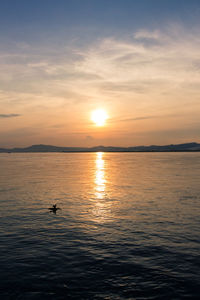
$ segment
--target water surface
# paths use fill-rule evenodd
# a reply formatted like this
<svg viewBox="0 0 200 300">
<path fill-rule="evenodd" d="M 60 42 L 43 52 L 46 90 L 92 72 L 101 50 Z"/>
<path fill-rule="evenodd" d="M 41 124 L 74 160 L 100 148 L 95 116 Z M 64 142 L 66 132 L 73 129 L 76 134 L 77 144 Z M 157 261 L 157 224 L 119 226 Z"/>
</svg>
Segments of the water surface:
<svg viewBox="0 0 200 300">
<path fill-rule="evenodd" d="M 200 153 L 34 153 L 0 154 L 0 203 L 1 207 L 0 232 L 0 260 L 1 270 L 0 275 L 1 299 L 169 299 L 198 299 L 200 282 L 199 278 L 200 222 L 199 214 L 200 202 Z M 55 214 L 49 212 L 48 207 L 55 203 L 62 209 Z"/>
</svg>

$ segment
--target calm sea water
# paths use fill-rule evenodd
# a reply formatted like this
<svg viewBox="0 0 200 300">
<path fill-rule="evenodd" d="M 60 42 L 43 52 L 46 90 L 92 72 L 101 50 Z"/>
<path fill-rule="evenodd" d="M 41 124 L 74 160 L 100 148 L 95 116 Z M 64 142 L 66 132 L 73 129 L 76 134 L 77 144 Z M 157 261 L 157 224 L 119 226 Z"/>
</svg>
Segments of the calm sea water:
<svg viewBox="0 0 200 300">
<path fill-rule="evenodd" d="M 200 292 L 200 256 L 200 153 L 64 153 L 34 154 L 26 153 L 24 154 L 0 154 L 0 275 L 1 299 L 133 299 L 198 299 Z M 56 203 L 62 209 L 55 214 L 49 212 L 48 207 Z"/>
</svg>

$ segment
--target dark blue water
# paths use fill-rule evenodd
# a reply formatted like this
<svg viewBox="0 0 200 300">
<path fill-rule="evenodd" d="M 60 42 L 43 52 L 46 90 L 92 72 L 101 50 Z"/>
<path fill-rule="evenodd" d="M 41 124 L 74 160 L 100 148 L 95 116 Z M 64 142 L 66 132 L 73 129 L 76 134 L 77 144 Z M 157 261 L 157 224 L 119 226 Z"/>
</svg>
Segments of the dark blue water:
<svg viewBox="0 0 200 300">
<path fill-rule="evenodd" d="M 199 256 L 200 242 L 200 153 L 131 153 L 29 154 L 0 154 L 0 218 L 0 299 L 168 299 L 198 299 L 200 294 L 200 260 Z M 49 212 L 48 207 L 55 203 L 62 209 L 55 214 Z"/>
</svg>

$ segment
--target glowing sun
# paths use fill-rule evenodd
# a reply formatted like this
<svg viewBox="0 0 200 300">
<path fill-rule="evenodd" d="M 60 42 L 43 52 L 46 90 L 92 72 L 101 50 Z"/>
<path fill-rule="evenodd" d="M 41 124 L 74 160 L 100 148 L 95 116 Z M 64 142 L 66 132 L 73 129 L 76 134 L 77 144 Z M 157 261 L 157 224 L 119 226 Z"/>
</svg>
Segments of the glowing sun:
<svg viewBox="0 0 200 300">
<path fill-rule="evenodd" d="M 108 116 L 105 110 L 101 109 L 96 109 L 98 110 L 93 111 L 91 115 L 91 119 L 96 125 L 97 126 L 101 126 L 105 125 L 106 119 L 107 121 Z"/>
</svg>

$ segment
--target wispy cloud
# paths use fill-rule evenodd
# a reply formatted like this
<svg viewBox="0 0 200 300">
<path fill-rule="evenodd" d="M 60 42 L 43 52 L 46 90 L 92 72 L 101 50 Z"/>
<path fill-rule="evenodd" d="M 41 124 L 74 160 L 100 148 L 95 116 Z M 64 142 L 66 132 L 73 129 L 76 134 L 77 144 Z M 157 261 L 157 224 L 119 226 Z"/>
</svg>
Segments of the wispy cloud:
<svg viewBox="0 0 200 300">
<path fill-rule="evenodd" d="M 140 117 L 127 118 L 119 119 L 121 118 L 114 119 L 116 118 L 111 118 L 107 121 L 110 123 L 114 123 L 125 122 L 132 122 L 136 121 L 145 120 L 158 118 L 161 116 L 138 116 Z"/>
<path fill-rule="evenodd" d="M 153 119 L 157 119 L 162 118 L 160 119 L 168 118 L 172 117 L 172 118 L 176 117 L 176 118 L 181 116 L 178 114 L 166 114 L 164 115 L 150 115 L 134 117 L 131 118 L 131 117 L 128 118 L 116 119 L 113 118 L 109 119 L 109 122 L 113 123 L 114 122 L 131 122 L 145 120 Z"/>
<path fill-rule="evenodd" d="M 200 90 L 200 35 L 199 30 L 193 29 L 188 30 L 176 25 L 171 26 L 164 30 L 157 29 L 152 31 L 144 28 L 136 32 L 129 33 L 123 36 L 95 39 L 86 45 L 84 43 L 70 44 L 60 47 L 56 45 L 33 45 L 16 51 L 12 50 L 0 54 L 1 81 L 0 100 L 4 112 L 9 111 L 12 104 L 12 111 L 20 112 L 26 117 L 25 122 L 34 127 L 38 124 L 38 115 L 49 128 L 52 126 L 52 120 L 56 120 L 57 127 L 63 129 L 58 132 L 61 140 L 65 131 L 68 123 L 69 132 L 78 132 L 82 129 L 87 132 L 85 136 L 93 136 L 93 132 L 87 131 L 89 127 L 88 122 L 90 111 L 98 106 L 105 106 L 109 113 L 111 130 L 117 130 L 117 137 L 120 128 L 129 134 L 138 128 L 146 132 L 151 129 L 160 127 L 163 132 L 165 128 L 175 128 L 190 124 L 199 118 L 198 113 L 200 106 L 199 96 Z M 17 114 L 0 114 L 0 119 L 20 116 Z M 40 132 L 46 134 L 43 126 Z M 178 124 L 175 116 L 183 116 L 178 118 Z M 174 119 L 169 119 L 173 113 Z M 53 132 L 49 130 L 49 137 Z M 115 120 L 114 116 L 119 116 Z M 136 122 L 132 124 L 127 122 Z"/>
<path fill-rule="evenodd" d="M 151 40 L 149 39 L 156 40 L 160 40 L 158 39 L 162 38 L 161 32 L 158 30 L 156 30 L 150 31 L 143 29 L 138 31 L 134 34 L 134 38 L 137 39 L 144 39 Z"/>
<path fill-rule="evenodd" d="M 197 93 L 200 82 L 200 35 L 198 31 L 194 30 L 188 31 L 181 27 L 174 25 L 164 31 L 143 29 L 123 37 L 117 39 L 113 37 L 105 38 L 89 44 L 87 47 L 71 45 L 62 48 L 54 47 L 51 51 L 43 46 L 41 49 L 32 47 L 26 49 L 21 53 L 0 53 L 0 65 L 2 72 L 0 76 L 2 90 L 17 93 L 24 93 L 43 96 L 43 100 L 53 98 L 73 102 L 90 101 L 90 100 L 125 96 L 129 95 L 134 96 L 145 93 L 161 94 L 170 93 L 174 96 L 179 92 L 187 89 L 187 93 Z"/>
<path fill-rule="evenodd" d="M 191 83 L 198 85 L 200 81 L 199 63 L 200 59 L 199 51 L 200 45 L 200 34 L 196 31 L 192 31 L 188 32 L 182 28 L 175 26 L 163 32 L 158 30 L 154 31 L 142 30 L 135 33 L 132 38 L 117 39 L 113 38 L 107 38 L 88 48 L 82 55 L 82 60 L 77 64 L 77 68 L 81 71 L 90 74 L 98 75 L 101 79 L 97 83 L 103 90 L 119 92 L 137 94 L 143 90 L 147 92 L 151 91 L 155 93 L 159 94 L 165 91 L 183 89 L 192 90 Z"/>
<path fill-rule="evenodd" d="M 133 118 L 122 119 L 117 122 L 127 122 L 136 121 L 145 120 L 158 118 L 158 116 L 144 116 L 142 117 L 143 116 L 139 117 Z"/>
<path fill-rule="evenodd" d="M 20 116 L 20 114 L 0 114 L 0 118 L 11 118 Z"/>
</svg>

